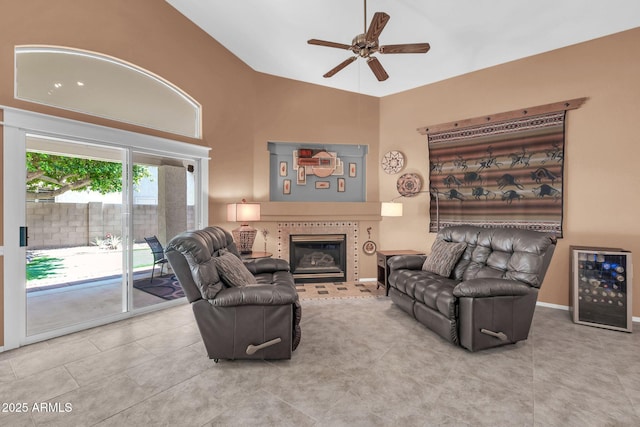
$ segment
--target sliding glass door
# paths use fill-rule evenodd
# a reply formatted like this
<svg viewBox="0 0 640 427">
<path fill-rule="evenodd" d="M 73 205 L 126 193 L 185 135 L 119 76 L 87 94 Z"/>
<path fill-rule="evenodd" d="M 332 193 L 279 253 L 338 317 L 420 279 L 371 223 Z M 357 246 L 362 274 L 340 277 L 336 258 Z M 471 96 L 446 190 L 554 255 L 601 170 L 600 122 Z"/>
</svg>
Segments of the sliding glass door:
<svg viewBox="0 0 640 427">
<path fill-rule="evenodd" d="M 185 230 L 196 229 L 195 184 L 196 170 L 194 161 L 184 160 L 141 152 L 133 152 L 133 162 L 134 178 L 137 171 L 144 171 L 144 177 L 134 182 L 132 202 L 133 224 L 131 233 L 133 242 L 132 253 L 133 279 L 132 286 L 133 307 L 138 308 L 151 306 L 184 297 L 184 293 L 172 272 L 162 250 L 171 238 Z"/>
<path fill-rule="evenodd" d="M 125 217 L 127 209 L 122 190 L 126 185 L 123 164 L 127 152 L 123 149 L 54 138 L 28 133 L 26 144 L 26 220 L 28 237 L 25 241 L 26 275 L 26 327 L 28 336 L 59 329 L 119 314 L 126 310 L 126 287 L 125 262 L 127 257 Z"/>
<path fill-rule="evenodd" d="M 16 110 L 6 109 L 4 121 L 4 264 L 5 349 L 77 331 L 167 306 L 184 303 L 183 295 L 161 251 L 169 240 L 182 231 L 204 227 L 207 223 L 208 149 L 200 146 Z"/>
</svg>

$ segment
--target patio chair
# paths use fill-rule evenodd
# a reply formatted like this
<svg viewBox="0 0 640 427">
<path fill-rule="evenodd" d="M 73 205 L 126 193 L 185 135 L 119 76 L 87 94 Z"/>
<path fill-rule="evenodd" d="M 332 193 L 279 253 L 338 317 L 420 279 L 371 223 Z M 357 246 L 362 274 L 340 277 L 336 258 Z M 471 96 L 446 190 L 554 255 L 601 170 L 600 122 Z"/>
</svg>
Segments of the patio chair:
<svg viewBox="0 0 640 427">
<path fill-rule="evenodd" d="M 156 265 L 161 265 L 160 275 L 161 278 L 163 274 L 163 269 L 165 265 L 168 261 L 165 257 L 164 248 L 155 235 L 152 237 L 145 237 L 144 239 L 149 246 L 153 254 L 154 260 L 150 282 L 152 282 L 154 277 L 154 273 Z"/>
</svg>

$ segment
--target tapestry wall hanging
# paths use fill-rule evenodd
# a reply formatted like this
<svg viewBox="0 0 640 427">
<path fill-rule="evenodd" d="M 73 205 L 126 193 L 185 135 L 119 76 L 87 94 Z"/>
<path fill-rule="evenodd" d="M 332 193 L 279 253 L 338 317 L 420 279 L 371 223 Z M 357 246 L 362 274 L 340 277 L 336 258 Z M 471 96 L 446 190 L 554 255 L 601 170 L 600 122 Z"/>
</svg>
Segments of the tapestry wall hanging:
<svg viewBox="0 0 640 427">
<path fill-rule="evenodd" d="M 431 196 L 429 232 L 436 232 L 443 227 L 463 224 L 520 228 L 554 233 L 562 238 L 564 185 L 563 180 L 566 111 L 564 109 L 530 116 L 513 118 L 489 123 L 477 124 L 453 129 L 439 130 L 422 129 L 428 136 L 430 167 L 429 179 Z"/>
</svg>

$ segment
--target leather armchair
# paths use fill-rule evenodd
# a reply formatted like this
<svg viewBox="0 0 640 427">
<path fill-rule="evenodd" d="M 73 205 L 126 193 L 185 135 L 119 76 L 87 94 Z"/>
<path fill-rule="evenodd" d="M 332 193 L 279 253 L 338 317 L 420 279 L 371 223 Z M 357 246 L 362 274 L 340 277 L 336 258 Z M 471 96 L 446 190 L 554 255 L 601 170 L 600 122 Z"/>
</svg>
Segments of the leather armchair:
<svg viewBox="0 0 640 427">
<path fill-rule="evenodd" d="M 192 307 L 196 321 L 209 357 L 217 362 L 220 359 L 289 359 L 300 342 L 300 325 L 301 310 L 293 278 L 286 261 L 279 259 L 257 259 L 243 262 L 256 281 L 245 286 L 235 287 L 226 285 L 217 270 L 215 258 L 227 252 L 240 258 L 231 234 L 220 227 L 208 227 L 202 230 L 184 232 L 171 240 L 165 250 L 166 256 Z"/>
</svg>

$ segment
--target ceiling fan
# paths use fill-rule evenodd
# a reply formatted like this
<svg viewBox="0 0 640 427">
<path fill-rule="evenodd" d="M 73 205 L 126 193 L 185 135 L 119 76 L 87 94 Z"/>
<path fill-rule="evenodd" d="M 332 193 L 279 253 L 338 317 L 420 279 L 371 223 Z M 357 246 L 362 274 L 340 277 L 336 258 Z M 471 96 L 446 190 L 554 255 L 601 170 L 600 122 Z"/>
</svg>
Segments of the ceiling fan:
<svg viewBox="0 0 640 427">
<path fill-rule="evenodd" d="M 345 60 L 322 76 L 326 78 L 331 77 L 356 60 L 358 56 L 367 59 L 367 63 L 374 74 L 379 81 L 385 81 L 389 76 L 378 59 L 372 55 L 376 53 L 385 54 L 410 53 L 427 53 L 430 48 L 429 43 L 402 44 L 379 46 L 378 39 L 382 31 L 389 20 L 390 16 L 383 12 L 376 12 L 367 31 L 366 6 L 366 0 L 364 2 L 364 33 L 360 34 L 353 38 L 351 45 L 315 39 L 308 40 L 308 44 L 350 50 L 356 55 Z"/>
</svg>

